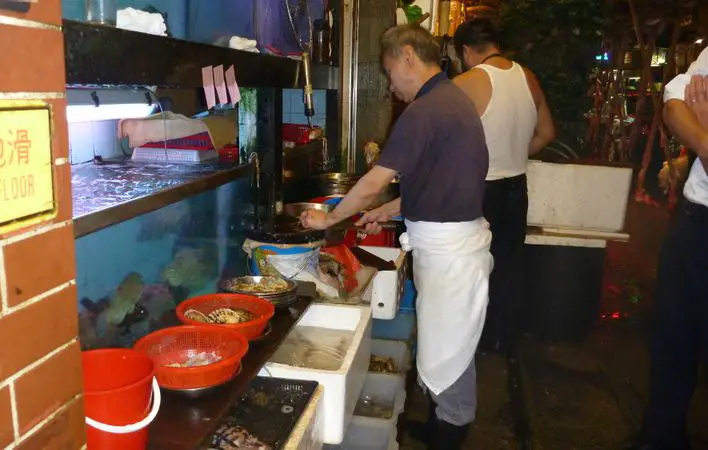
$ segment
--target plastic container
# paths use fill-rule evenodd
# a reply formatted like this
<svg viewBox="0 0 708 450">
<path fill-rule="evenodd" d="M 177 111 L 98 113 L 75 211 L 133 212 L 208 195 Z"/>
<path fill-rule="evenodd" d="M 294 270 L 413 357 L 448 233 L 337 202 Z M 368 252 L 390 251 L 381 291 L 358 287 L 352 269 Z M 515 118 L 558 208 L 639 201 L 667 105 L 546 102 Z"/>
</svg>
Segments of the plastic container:
<svg viewBox="0 0 708 450">
<path fill-rule="evenodd" d="M 380 421 L 372 421 L 359 417 L 354 417 L 351 422 L 341 445 L 325 445 L 323 449 L 330 450 L 398 450 L 398 444 L 396 441 L 396 431 L 391 429 L 387 423 Z"/>
<path fill-rule="evenodd" d="M 406 398 L 405 381 L 404 377 L 373 373 L 370 372 L 367 376 L 359 399 L 369 399 L 377 403 L 392 407 L 392 416 L 389 418 L 384 418 L 370 417 L 362 415 L 355 415 L 354 417 L 357 421 L 364 422 L 370 421 L 386 423 L 390 429 L 395 430 L 397 426 L 399 415 L 403 412 Z"/>
<path fill-rule="evenodd" d="M 233 294 L 221 293 L 219 294 L 210 294 L 189 299 L 178 305 L 176 309 L 176 315 L 183 324 L 201 326 L 222 327 L 236 332 L 250 341 L 261 336 L 268 323 L 275 313 L 274 305 L 268 301 L 255 296 L 240 294 Z M 194 309 L 206 315 L 219 308 L 243 309 L 251 312 L 256 318 L 247 322 L 236 324 L 211 325 L 189 319 L 184 316 L 185 310 Z"/>
<path fill-rule="evenodd" d="M 87 22 L 105 25 L 115 26 L 117 19 L 117 0 L 86 0 L 86 18 Z"/>
<path fill-rule="evenodd" d="M 296 279 L 301 273 L 310 269 L 318 262 L 320 243 L 313 243 L 300 246 L 294 245 L 263 244 L 257 246 L 251 250 L 248 258 L 250 274 L 254 276 L 262 276 L 266 275 L 279 276 L 288 279 Z"/>
<path fill-rule="evenodd" d="M 342 440 L 360 394 L 368 371 L 371 343 L 370 333 L 371 319 L 371 311 L 369 307 L 339 305 L 312 304 L 293 327 L 309 326 L 350 330 L 355 330 L 352 342 L 339 370 L 331 371 L 297 367 L 270 362 L 267 363 L 258 375 L 291 379 L 310 380 L 320 382 L 324 388 L 324 397 L 322 413 L 324 420 L 324 432 L 323 441 L 328 444 L 340 444 Z"/>
<path fill-rule="evenodd" d="M 92 449 L 113 450 L 144 450 L 147 446 L 148 426 L 156 416 L 160 406 L 160 391 L 154 378 L 155 366 L 151 359 L 138 351 L 126 349 L 102 349 L 82 352 L 82 361 L 86 423 L 87 447 Z"/>
<path fill-rule="evenodd" d="M 162 387 L 173 390 L 196 389 L 217 386 L 231 380 L 240 368 L 241 360 L 248 350 L 248 343 L 245 338 L 238 333 L 225 328 L 198 326 L 179 326 L 164 329 L 151 333 L 141 339 L 135 344 L 134 349 L 147 355 L 155 364 L 158 383 Z M 189 367 L 169 367 L 170 364 L 183 363 L 192 356 L 202 352 L 213 353 L 222 358 L 217 362 L 203 366 Z"/>
<path fill-rule="evenodd" d="M 417 291 L 414 284 L 413 280 L 405 280 L 404 284 L 403 295 L 399 308 L 399 312 L 408 313 L 414 313 L 416 307 L 415 303 L 417 298 Z"/>
<path fill-rule="evenodd" d="M 416 315 L 412 313 L 399 313 L 393 320 L 373 320 L 372 327 L 372 337 L 378 339 L 385 339 L 405 341 L 410 341 L 414 336 L 416 325 Z"/>
<path fill-rule="evenodd" d="M 154 162 L 158 161 L 163 162 L 198 163 L 215 160 L 219 158 L 219 153 L 214 150 L 205 150 L 165 148 L 149 148 L 139 147 L 134 149 L 131 158 L 133 161 Z"/>
<path fill-rule="evenodd" d="M 402 341 L 383 339 L 372 339 L 371 350 L 371 356 L 379 356 L 393 359 L 397 372 L 395 375 L 403 375 L 405 378 L 405 374 L 411 367 L 411 360 L 409 346 L 406 341 Z"/>
<path fill-rule="evenodd" d="M 400 249 L 383 247 L 377 247 L 361 246 L 359 247 L 375 255 L 384 260 L 394 262 L 397 270 L 385 271 L 379 271 L 374 278 L 372 284 L 371 297 L 365 296 L 363 301 L 370 301 L 374 319 L 390 320 L 395 318 L 403 295 L 407 260 L 407 253 Z"/>
<path fill-rule="evenodd" d="M 350 246 L 361 246 L 361 245 L 373 247 L 387 247 L 392 248 L 396 247 L 397 241 L 397 230 L 391 227 L 387 227 L 377 234 L 367 234 L 364 230 L 358 229 L 349 229 L 345 234 L 344 243 Z"/>
</svg>

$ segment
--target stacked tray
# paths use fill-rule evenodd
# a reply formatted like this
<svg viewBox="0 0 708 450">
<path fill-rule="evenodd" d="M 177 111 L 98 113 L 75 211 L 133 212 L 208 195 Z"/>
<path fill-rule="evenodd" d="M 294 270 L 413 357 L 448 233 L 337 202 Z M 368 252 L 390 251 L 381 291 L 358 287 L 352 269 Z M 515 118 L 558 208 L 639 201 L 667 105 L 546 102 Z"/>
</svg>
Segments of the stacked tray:
<svg viewBox="0 0 708 450">
<path fill-rule="evenodd" d="M 293 281 L 274 277 L 252 276 L 244 276 L 223 280 L 220 284 L 220 291 L 227 293 L 236 293 L 256 296 L 269 301 L 277 308 L 286 307 L 292 304 L 297 298 L 296 292 L 297 288 L 297 284 Z M 270 289 L 263 290 L 264 283 L 268 283 L 272 285 L 281 284 L 285 287 L 281 290 L 274 291 Z"/>
</svg>

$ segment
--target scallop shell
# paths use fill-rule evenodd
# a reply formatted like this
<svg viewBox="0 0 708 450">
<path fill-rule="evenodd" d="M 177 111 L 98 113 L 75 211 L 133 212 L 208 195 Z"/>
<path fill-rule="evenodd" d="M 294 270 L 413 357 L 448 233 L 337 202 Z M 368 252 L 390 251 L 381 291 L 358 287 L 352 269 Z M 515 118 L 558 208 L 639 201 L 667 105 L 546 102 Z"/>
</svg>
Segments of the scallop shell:
<svg viewBox="0 0 708 450">
<path fill-rule="evenodd" d="M 212 322 L 208 316 L 197 310 L 193 309 L 190 309 L 184 312 L 184 317 L 191 320 L 203 323 L 210 323 Z"/>
<path fill-rule="evenodd" d="M 249 321 L 253 319 L 253 315 L 251 312 L 244 310 L 235 310 L 227 308 L 223 308 L 212 311 L 207 317 L 208 319 L 217 324 L 237 324 Z"/>
</svg>

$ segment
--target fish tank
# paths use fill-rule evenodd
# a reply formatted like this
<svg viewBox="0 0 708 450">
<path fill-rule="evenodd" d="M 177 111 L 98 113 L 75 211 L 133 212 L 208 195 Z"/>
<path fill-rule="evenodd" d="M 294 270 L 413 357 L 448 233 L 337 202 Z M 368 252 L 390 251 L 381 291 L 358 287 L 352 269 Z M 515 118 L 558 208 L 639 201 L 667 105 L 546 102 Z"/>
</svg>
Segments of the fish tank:
<svg viewBox="0 0 708 450">
<path fill-rule="evenodd" d="M 181 199 L 156 209 L 79 236 L 75 241 L 79 306 L 80 343 L 83 349 L 115 347 L 131 347 L 138 339 L 155 330 L 178 324 L 174 310 L 184 299 L 216 292 L 221 278 L 245 275 L 247 271 L 245 254 L 242 250 L 246 229 L 251 228 L 254 218 L 251 175 L 241 174 L 211 189 Z M 145 176 L 149 166 L 119 168 L 124 177 L 117 183 L 115 174 L 104 178 L 96 175 L 96 166 L 72 172 L 74 211 L 77 234 L 86 232 L 85 224 L 92 215 L 106 214 L 105 203 L 114 198 L 109 190 L 120 193 L 128 192 L 132 189 L 144 194 L 156 189 L 164 191 L 165 186 L 196 170 L 203 165 L 180 169 L 185 173 L 175 175 L 175 170 L 162 169 L 160 173 Z M 134 209 L 136 198 L 109 208 L 122 211 Z M 195 179 L 210 174 L 200 173 Z"/>
</svg>

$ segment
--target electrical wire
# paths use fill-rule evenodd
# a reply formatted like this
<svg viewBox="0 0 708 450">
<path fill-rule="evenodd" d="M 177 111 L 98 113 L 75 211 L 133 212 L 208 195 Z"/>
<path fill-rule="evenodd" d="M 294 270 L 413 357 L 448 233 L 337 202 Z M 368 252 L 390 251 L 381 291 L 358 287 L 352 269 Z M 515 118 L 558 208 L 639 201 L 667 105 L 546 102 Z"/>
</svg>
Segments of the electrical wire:
<svg viewBox="0 0 708 450">
<path fill-rule="evenodd" d="M 169 162 L 167 143 L 168 138 L 167 125 L 167 119 L 161 103 L 155 93 L 150 89 L 146 86 L 141 86 L 140 88 L 146 91 L 150 95 L 155 98 L 158 107 L 163 120 L 164 140 L 163 138 L 164 149 L 165 163 Z"/>
</svg>

